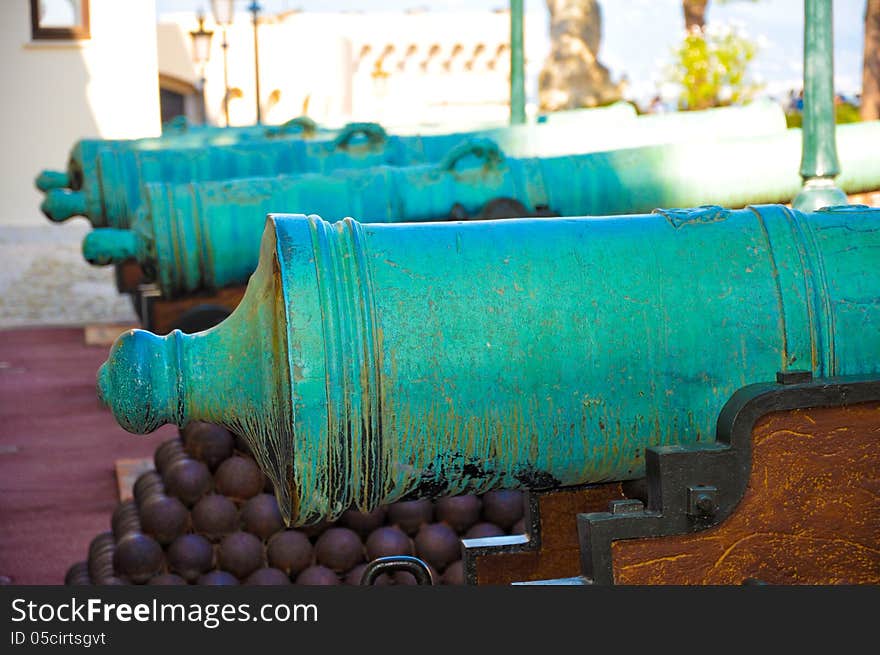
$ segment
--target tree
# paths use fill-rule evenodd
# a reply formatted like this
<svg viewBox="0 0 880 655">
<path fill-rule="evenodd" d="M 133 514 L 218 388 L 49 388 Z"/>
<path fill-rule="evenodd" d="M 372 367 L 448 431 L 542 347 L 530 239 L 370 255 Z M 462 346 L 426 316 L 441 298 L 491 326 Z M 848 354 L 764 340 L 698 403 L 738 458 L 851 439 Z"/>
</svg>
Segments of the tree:
<svg viewBox="0 0 880 655">
<path fill-rule="evenodd" d="M 706 12 L 708 4 L 708 0 L 682 0 L 682 4 L 684 15 L 686 31 L 690 32 L 693 28 L 697 28 L 701 30 L 705 27 L 706 17 Z"/>
<path fill-rule="evenodd" d="M 682 0 L 682 5 L 684 16 L 686 31 L 690 32 L 694 29 L 704 30 L 706 23 L 706 16 L 709 0 Z M 734 0 L 715 0 L 722 4 L 727 1 L 736 1 Z"/>
<path fill-rule="evenodd" d="M 880 119 L 880 0 L 867 0 L 865 18 L 865 34 L 863 75 L 861 105 L 861 120 L 873 120 Z"/>
<path fill-rule="evenodd" d="M 757 46 L 735 28 L 719 25 L 711 25 L 704 29 L 689 30 L 680 46 L 674 50 L 674 60 L 667 70 L 667 79 L 680 86 L 679 108 L 683 110 L 696 110 L 742 103 L 751 100 L 760 87 L 749 79 L 748 66 L 757 52 Z"/>
<path fill-rule="evenodd" d="M 598 0 L 546 0 L 550 18 L 551 48 L 539 77 L 539 103 L 542 111 L 553 111 L 605 105 L 620 100 L 623 92 L 622 85 L 611 80 L 609 70 L 597 59 L 601 37 L 601 12 Z"/>
</svg>

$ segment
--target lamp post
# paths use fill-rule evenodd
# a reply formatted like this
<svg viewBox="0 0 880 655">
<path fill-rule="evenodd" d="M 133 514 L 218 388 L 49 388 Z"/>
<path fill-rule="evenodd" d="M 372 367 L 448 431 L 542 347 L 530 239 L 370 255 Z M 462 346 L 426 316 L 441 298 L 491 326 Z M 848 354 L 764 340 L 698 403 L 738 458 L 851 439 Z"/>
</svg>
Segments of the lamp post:
<svg viewBox="0 0 880 655">
<path fill-rule="evenodd" d="M 202 98 L 202 123 L 207 122 L 207 117 L 204 92 L 206 79 L 205 74 L 205 65 L 209 59 L 210 55 L 210 48 L 213 32 L 204 28 L 205 17 L 201 12 L 198 16 L 198 30 L 192 31 L 190 33 L 193 45 L 193 60 L 199 68 L 200 74 L 199 90 Z"/>
<path fill-rule="evenodd" d="M 524 54 L 524 29 L 523 22 L 524 0 L 510 0 L 510 29 L 511 47 L 510 54 L 511 58 L 510 71 L 510 124 L 524 124 L 526 119 L 525 112 Z"/>
<path fill-rule="evenodd" d="M 248 9 L 252 14 L 253 18 L 254 40 L 255 77 L 256 111 L 256 123 L 260 125 L 261 121 L 260 86 L 258 36 L 258 14 L 261 9 L 260 5 L 255 0 L 249 5 Z"/>
<path fill-rule="evenodd" d="M 804 57 L 804 88 L 801 175 L 804 181 L 803 187 L 792 203 L 795 208 L 804 211 L 814 211 L 824 206 L 847 204 L 847 195 L 835 185 L 834 179 L 840 172 L 836 143 L 834 104 L 832 8 L 831 0 L 805 0 Z"/>
<path fill-rule="evenodd" d="M 227 30 L 228 26 L 232 24 L 234 17 L 234 0 L 212 0 L 211 4 L 214 21 L 217 25 L 221 26 L 222 41 L 221 45 L 223 53 L 224 85 L 223 107 L 225 120 L 225 125 L 228 127 L 230 123 L 229 112 L 228 57 L 228 51 Z"/>
</svg>

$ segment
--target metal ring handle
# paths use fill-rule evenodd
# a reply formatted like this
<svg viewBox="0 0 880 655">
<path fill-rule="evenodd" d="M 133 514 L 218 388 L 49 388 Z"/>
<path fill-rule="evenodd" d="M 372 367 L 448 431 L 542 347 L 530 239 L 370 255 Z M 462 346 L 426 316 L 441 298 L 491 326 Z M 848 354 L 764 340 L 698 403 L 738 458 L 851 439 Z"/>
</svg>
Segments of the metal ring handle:
<svg viewBox="0 0 880 655">
<path fill-rule="evenodd" d="M 182 115 L 177 115 L 162 125 L 162 129 L 163 133 L 168 133 L 172 132 L 176 133 L 180 133 L 188 131 L 190 127 L 190 123 L 186 116 Z"/>
<path fill-rule="evenodd" d="M 388 138 L 387 133 L 383 127 L 377 123 L 369 122 L 354 122 L 346 125 L 332 143 L 333 149 L 342 149 L 347 148 L 351 140 L 358 135 L 362 135 L 366 137 L 371 146 L 375 146 L 383 144 Z"/>
<path fill-rule="evenodd" d="M 360 584 L 366 586 L 372 586 L 377 578 L 384 573 L 399 570 L 407 571 L 415 577 L 418 585 L 434 585 L 432 574 L 427 564 L 422 560 L 414 556 L 396 555 L 377 558 L 367 565 L 362 575 Z"/>
<path fill-rule="evenodd" d="M 495 166 L 501 163 L 505 157 L 503 153 L 496 143 L 490 139 L 484 138 L 473 138 L 465 141 L 459 144 L 450 150 L 440 163 L 439 168 L 445 171 L 453 171 L 460 160 L 468 156 L 474 156 L 484 160 L 485 164 L 491 166 Z"/>
<path fill-rule="evenodd" d="M 266 137 L 284 136 L 290 134 L 300 134 L 306 137 L 312 136 L 317 132 L 318 126 L 317 122 L 307 116 L 298 116 L 278 126 L 272 126 L 266 129 Z"/>
</svg>

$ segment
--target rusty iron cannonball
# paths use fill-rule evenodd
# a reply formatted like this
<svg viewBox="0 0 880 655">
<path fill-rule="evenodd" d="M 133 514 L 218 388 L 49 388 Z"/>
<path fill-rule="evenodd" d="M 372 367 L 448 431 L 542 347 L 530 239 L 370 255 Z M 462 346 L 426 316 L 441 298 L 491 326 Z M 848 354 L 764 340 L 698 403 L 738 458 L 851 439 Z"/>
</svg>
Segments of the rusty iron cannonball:
<svg viewBox="0 0 880 655">
<path fill-rule="evenodd" d="M 422 525 L 429 523 L 433 520 L 434 507 L 430 500 L 422 499 L 421 500 L 405 501 L 394 503 L 388 506 L 388 523 L 399 526 L 404 532 L 411 536 L 415 534 Z"/>
<path fill-rule="evenodd" d="M 119 503 L 114 510 L 111 519 L 111 524 L 112 532 L 116 541 L 119 540 L 129 533 L 140 532 L 141 528 L 137 505 L 133 499 L 128 499 Z"/>
<path fill-rule="evenodd" d="M 238 531 L 224 537 L 220 544 L 217 559 L 219 568 L 233 574 L 240 580 L 244 580 L 254 571 L 263 566 L 263 543 L 255 536 L 246 532 Z"/>
<path fill-rule="evenodd" d="M 181 431 L 181 436 L 186 452 L 192 457 L 204 463 L 213 472 L 219 465 L 233 454 L 235 442 L 234 437 L 227 429 L 221 426 L 201 421 L 191 421 Z"/>
<path fill-rule="evenodd" d="M 343 584 L 356 586 L 360 585 L 363 574 L 367 566 L 366 562 L 359 564 L 346 573 L 345 577 L 343 580 Z M 374 583 L 375 585 L 379 584 L 378 578 Z"/>
<path fill-rule="evenodd" d="M 167 495 L 176 497 L 187 506 L 191 507 L 200 499 L 210 491 L 213 485 L 213 479 L 210 471 L 204 463 L 188 457 L 177 461 L 166 470 L 163 476 Z"/>
<path fill-rule="evenodd" d="M 296 578 L 295 583 L 299 585 L 322 586 L 339 585 L 341 583 L 336 573 L 332 570 L 324 566 L 318 564 L 309 567 L 302 571 Z"/>
<path fill-rule="evenodd" d="M 286 530 L 275 534 L 269 539 L 267 547 L 267 558 L 269 566 L 279 569 L 291 576 L 295 576 L 312 564 L 313 556 L 313 546 L 307 537 L 300 530 Z"/>
<path fill-rule="evenodd" d="M 440 583 L 444 585 L 463 585 L 465 582 L 464 575 L 463 560 L 456 560 L 448 565 L 444 571 L 440 579 Z"/>
<path fill-rule="evenodd" d="M 168 548 L 166 555 L 169 569 L 189 582 L 193 582 L 212 568 L 214 556 L 213 547 L 208 540 L 198 534 L 183 534 L 173 541 Z"/>
<path fill-rule="evenodd" d="M 263 474 L 253 459 L 241 456 L 232 456 L 220 464 L 215 474 L 215 487 L 217 492 L 237 501 L 245 501 L 262 492 L 264 487 L 264 478 Z"/>
<path fill-rule="evenodd" d="M 142 506 L 148 499 L 154 495 L 164 493 L 164 484 L 160 475 L 154 470 L 150 470 L 139 475 L 135 481 L 133 487 L 133 494 L 135 502 L 138 506 Z"/>
<path fill-rule="evenodd" d="M 222 570 L 216 570 L 206 573 L 197 580 L 197 585 L 212 586 L 221 586 L 238 585 L 239 581 L 234 575 Z"/>
<path fill-rule="evenodd" d="M 414 586 L 419 584 L 416 578 L 411 572 L 403 570 L 396 570 L 391 574 L 392 580 L 392 584 L 400 586 Z M 436 568 L 429 563 L 425 562 L 430 572 L 432 580 L 435 585 L 439 583 L 441 577 Z"/>
<path fill-rule="evenodd" d="M 98 585 L 107 586 L 127 586 L 132 584 L 132 582 L 126 579 L 116 576 L 113 576 L 102 579 L 100 582 L 95 583 Z"/>
<path fill-rule="evenodd" d="M 245 438 L 238 434 L 233 434 L 234 442 L 234 449 L 247 456 L 252 458 L 252 451 L 250 447 Z"/>
<path fill-rule="evenodd" d="M 276 533 L 284 529 L 284 523 L 275 497 L 269 494 L 261 493 L 248 500 L 241 509 L 240 517 L 243 529 L 257 536 L 264 541 Z"/>
<path fill-rule="evenodd" d="M 371 561 L 377 558 L 382 557 L 396 555 L 413 555 L 414 552 L 412 540 L 401 530 L 396 526 L 383 526 L 373 531 L 368 537 L 365 545 L 366 549 L 367 559 Z"/>
<path fill-rule="evenodd" d="M 178 438 L 172 438 L 161 443 L 154 452 L 154 463 L 156 471 L 161 475 L 164 475 L 165 471 L 173 464 L 180 460 L 189 457 L 184 449 L 182 441 Z"/>
<path fill-rule="evenodd" d="M 210 494 L 203 497 L 194 507 L 192 511 L 192 526 L 194 531 L 201 534 L 212 541 L 218 541 L 225 536 L 238 530 L 239 526 L 238 510 L 233 502 L 221 494 Z"/>
<path fill-rule="evenodd" d="M 438 499 L 435 506 L 436 517 L 438 521 L 445 522 L 457 532 L 462 533 L 480 520 L 482 501 L 478 496 L 470 494 L 446 497 Z"/>
<path fill-rule="evenodd" d="M 115 550 L 111 553 L 107 561 L 102 561 L 96 565 L 90 562 L 89 571 L 89 578 L 95 586 L 105 584 L 106 580 L 115 577 L 113 562 L 113 554 Z"/>
<path fill-rule="evenodd" d="M 256 586 L 290 585 L 291 582 L 288 576 L 282 571 L 276 568 L 268 567 L 258 569 L 248 576 L 244 583 L 245 585 Z"/>
<path fill-rule="evenodd" d="M 301 526 L 298 529 L 310 539 L 314 543 L 326 530 L 335 525 L 332 521 L 322 520 L 313 524 Z"/>
<path fill-rule="evenodd" d="M 330 527 L 318 539 L 315 545 L 315 554 L 317 563 L 325 566 L 339 573 L 347 571 L 364 560 L 364 547 L 357 533 L 348 528 L 340 527 Z"/>
<path fill-rule="evenodd" d="M 103 580 L 114 576 L 113 559 L 116 547 L 116 544 L 112 533 L 108 531 L 98 534 L 90 543 L 88 551 L 87 566 L 89 576 L 94 584 L 101 584 Z"/>
<path fill-rule="evenodd" d="M 87 561 L 81 561 L 75 563 L 69 567 L 65 575 L 65 579 L 64 584 L 68 586 L 76 586 L 91 585 L 92 583 L 89 574 Z"/>
<path fill-rule="evenodd" d="M 433 523 L 422 526 L 414 539 L 417 556 L 441 571 L 450 563 L 461 558 L 461 545 L 459 537 L 451 527 L 444 523 Z"/>
<path fill-rule="evenodd" d="M 366 538 L 372 531 L 383 525 L 387 515 L 387 510 L 385 506 L 381 506 L 370 512 L 362 512 L 355 509 L 349 509 L 342 514 L 338 522 L 340 526 L 348 528 L 355 531 L 362 539 Z"/>
<path fill-rule="evenodd" d="M 115 540 L 111 531 L 104 531 L 95 536 L 90 542 L 88 552 L 90 560 L 100 552 L 109 548 L 115 548 Z"/>
<path fill-rule="evenodd" d="M 161 545 L 166 546 L 172 542 L 179 536 L 188 531 L 190 524 L 190 515 L 188 510 L 178 498 L 164 495 L 153 495 L 140 509 L 140 518 L 143 533 L 156 539 Z"/>
<path fill-rule="evenodd" d="M 347 573 L 343 581 L 344 585 L 360 586 L 362 581 L 363 574 L 368 564 L 366 562 L 356 566 Z M 387 573 L 381 573 L 373 581 L 372 586 L 390 586 L 395 584 L 394 580 L 391 574 Z"/>
<path fill-rule="evenodd" d="M 392 572 L 392 584 L 399 586 L 416 586 L 418 583 L 414 575 L 408 571 L 399 570 Z"/>
<path fill-rule="evenodd" d="M 495 524 L 506 531 L 524 515 L 524 494 L 518 490 L 494 490 L 483 495 L 483 518 L 487 521 Z"/>
<path fill-rule="evenodd" d="M 188 585 L 187 581 L 178 575 L 171 573 L 164 573 L 159 575 L 152 577 L 147 584 L 154 586 L 173 586 Z"/>
<path fill-rule="evenodd" d="M 156 540 L 146 534 L 134 533 L 128 535 L 118 542 L 113 561 L 116 572 L 136 584 L 142 584 L 147 582 L 153 577 L 161 572 L 164 564 L 164 554 L 161 546 Z"/>
<path fill-rule="evenodd" d="M 463 536 L 464 539 L 474 539 L 496 537 L 506 535 L 505 531 L 495 524 L 487 522 L 480 522 L 471 527 Z"/>
</svg>

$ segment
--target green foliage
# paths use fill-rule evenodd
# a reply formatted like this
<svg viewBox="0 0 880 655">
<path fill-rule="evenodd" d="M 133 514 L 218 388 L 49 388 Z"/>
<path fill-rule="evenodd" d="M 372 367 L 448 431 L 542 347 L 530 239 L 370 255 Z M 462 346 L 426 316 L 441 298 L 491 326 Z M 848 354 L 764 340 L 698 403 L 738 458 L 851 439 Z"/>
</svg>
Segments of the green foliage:
<svg viewBox="0 0 880 655">
<path fill-rule="evenodd" d="M 752 82 L 748 75 L 748 66 L 758 52 L 757 44 L 732 27 L 711 25 L 704 30 L 695 29 L 688 32 L 683 41 L 673 52 L 674 61 L 667 71 L 667 79 L 680 87 L 679 108 L 683 110 L 696 110 L 745 103 L 752 99 L 762 86 Z"/>
<path fill-rule="evenodd" d="M 859 108 L 852 104 L 845 102 L 835 104 L 835 122 L 838 124 L 860 122 L 861 118 Z M 802 114 L 796 110 L 792 112 L 786 112 L 786 119 L 787 127 L 802 127 Z"/>
</svg>

